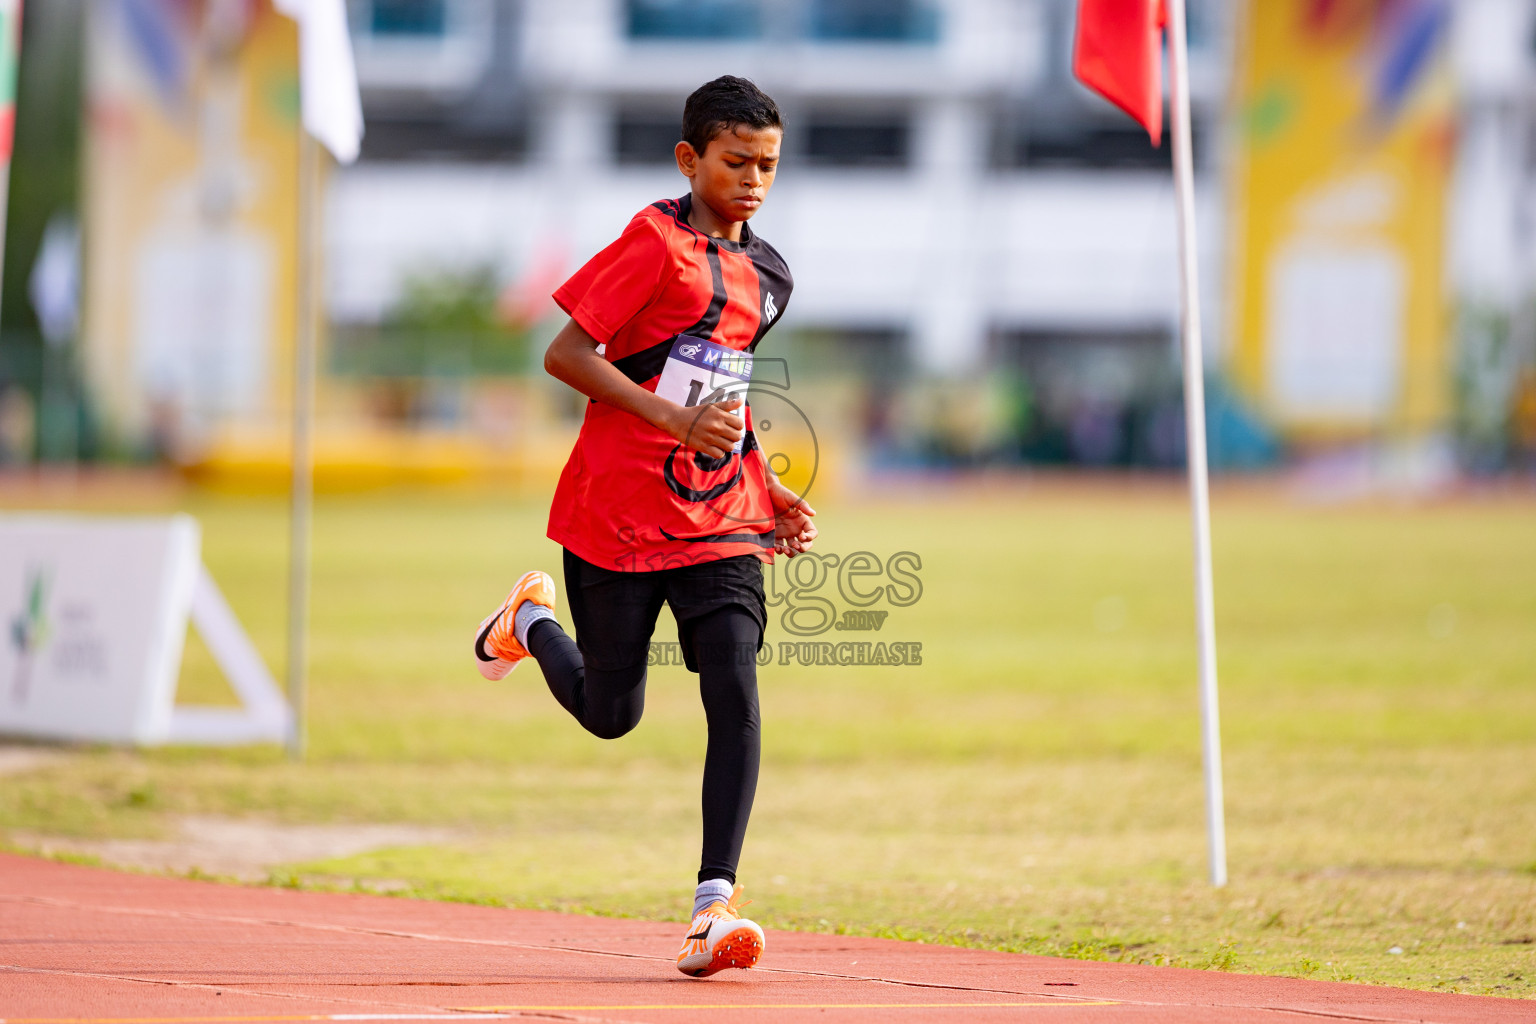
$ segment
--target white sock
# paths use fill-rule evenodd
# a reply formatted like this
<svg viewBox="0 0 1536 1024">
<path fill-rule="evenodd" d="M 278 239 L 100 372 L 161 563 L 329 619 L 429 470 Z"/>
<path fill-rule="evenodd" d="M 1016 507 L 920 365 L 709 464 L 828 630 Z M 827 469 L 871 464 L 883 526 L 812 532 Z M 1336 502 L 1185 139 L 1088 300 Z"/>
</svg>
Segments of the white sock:
<svg viewBox="0 0 1536 1024">
<path fill-rule="evenodd" d="M 527 649 L 527 639 L 528 631 L 534 622 L 546 618 L 554 619 L 554 614 L 550 609 L 543 605 L 538 604 L 530 600 L 524 600 L 518 607 L 514 616 L 514 635 L 520 645 Z"/>
<path fill-rule="evenodd" d="M 694 915 L 698 914 L 710 904 L 717 901 L 728 902 L 734 890 L 734 884 L 724 879 L 710 879 L 698 884 L 696 891 L 694 906 Z"/>
</svg>

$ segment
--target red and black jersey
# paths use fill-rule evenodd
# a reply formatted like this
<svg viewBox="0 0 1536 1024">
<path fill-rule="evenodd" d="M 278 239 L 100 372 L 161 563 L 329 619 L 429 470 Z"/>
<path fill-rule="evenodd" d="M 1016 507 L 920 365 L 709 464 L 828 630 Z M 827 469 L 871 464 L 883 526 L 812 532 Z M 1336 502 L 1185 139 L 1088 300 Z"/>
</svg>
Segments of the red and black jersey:
<svg viewBox="0 0 1536 1024">
<path fill-rule="evenodd" d="M 716 461 L 682 447 L 671 436 L 629 413 L 596 401 L 589 403 L 578 440 L 560 478 L 551 507 L 548 536 L 591 564 L 628 571 L 644 571 L 747 554 L 772 561 L 773 525 L 763 453 L 755 446 L 749 409 L 746 440 L 741 452 Z M 653 392 L 678 335 L 707 339 L 735 350 L 752 352 L 785 308 L 794 282 L 781 255 L 744 225 L 740 243 L 706 236 L 687 224 L 692 196 L 654 203 L 636 215 L 619 238 L 585 264 L 552 296 L 579 326 L 604 346 L 605 357 L 635 382 Z"/>
</svg>

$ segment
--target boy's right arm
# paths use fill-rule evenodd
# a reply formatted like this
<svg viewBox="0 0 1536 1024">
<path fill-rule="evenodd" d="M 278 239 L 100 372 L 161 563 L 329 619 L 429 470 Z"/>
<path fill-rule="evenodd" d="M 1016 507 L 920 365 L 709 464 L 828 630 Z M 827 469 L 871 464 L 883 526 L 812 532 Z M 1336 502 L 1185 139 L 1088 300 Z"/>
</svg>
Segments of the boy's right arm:
<svg viewBox="0 0 1536 1024">
<path fill-rule="evenodd" d="M 659 396 L 632 381 L 597 351 L 599 343 L 572 319 L 555 337 L 545 354 L 544 365 L 547 372 L 589 398 L 631 413 L 660 429 L 683 445 L 713 458 L 724 458 L 744 433 L 745 423 L 736 413 L 742 403 L 741 399 L 692 408 L 686 408 Z"/>
</svg>

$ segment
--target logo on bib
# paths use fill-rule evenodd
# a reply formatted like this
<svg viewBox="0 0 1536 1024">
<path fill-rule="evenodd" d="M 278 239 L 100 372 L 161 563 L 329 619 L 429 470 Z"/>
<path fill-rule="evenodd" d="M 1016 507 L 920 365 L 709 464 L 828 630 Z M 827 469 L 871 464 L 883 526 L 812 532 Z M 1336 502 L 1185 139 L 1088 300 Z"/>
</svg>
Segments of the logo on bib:
<svg viewBox="0 0 1536 1024">
<path fill-rule="evenodd" d="M 680 353 L 688 357 L 693 357 L 699 352 L 702 346 L 695 344 L 686 344 L 679 346 Z"/>
<path fill-rule="evenodd" d="M 778 310 L 771 292 L 766 292 L 763 307 L 763 312 L 765 321 L 770 323 L 778 316 Z"/>
</svg>

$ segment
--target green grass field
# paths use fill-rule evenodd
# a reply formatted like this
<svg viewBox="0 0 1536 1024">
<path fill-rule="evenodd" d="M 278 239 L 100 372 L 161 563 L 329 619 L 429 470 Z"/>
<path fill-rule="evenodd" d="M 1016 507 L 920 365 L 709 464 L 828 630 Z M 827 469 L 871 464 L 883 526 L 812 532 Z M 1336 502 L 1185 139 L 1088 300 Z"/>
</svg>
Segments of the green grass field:
<svg viewBox="0 0 1536 1024">
<path fill-rule="evenodd" d="M 1536 499 L 1511 497 L 1321 508 L 1294 504 L 1278 486 L 1218 490 L 1213 514 L 1232 884 L 1219 892 L 1206 885 L 1187 520 L 1179 487 L 1161 484 L 944 487 L 818 500 L 824 552 L 920 555 L 921 600 L 891 611 L 880 632 L 822 637 L 923 643 L 921 667 L 764 667 L 765 766 L 742 874 L 762 923 L 1029 951 L 1521 996 L 1536 996 Z M 461 840 L 289 867 L 276 881 L 391 888 L 415 895 L 682 920 L 695 866 L 703 717 L 691 679 L 677 668 L 655 669 L 641 728 L 613 744 L 591 739 L 563 715 L 530 667 L 495 685 L 479 679 L 468 658 L 470 632 L 525 567 L 558 568 L 558 550 L 543 537 L 543 502 L 486 496 L 386 494 L 322 499 L 317 513 L 310 760 L 291 765 L 275 750 L 81 750 L 0 784 L 0 835 L 155 836 L 188 813 L 290 822 L 405 822 L 452 827 Z M 272 665 L 281 668 L 286 520 L 281 501 L 144 489 L 76 498 L 86 508 L 189 509 L 204 523 L 206 560 Z M 183 672 L 184 697 L 228 700 L 207 654 L 194 642 Z M 657 639 L 675 638 L 665 612 Z"/>
</svg>

